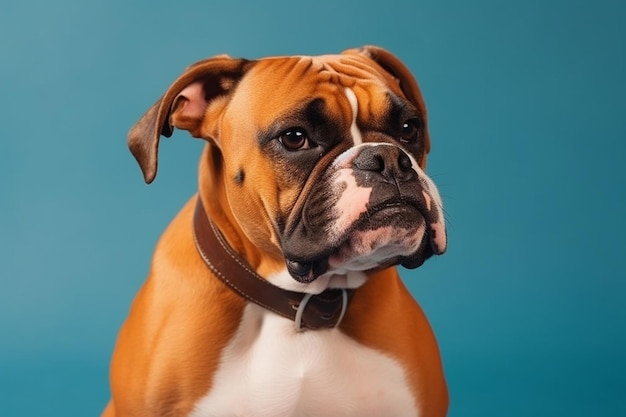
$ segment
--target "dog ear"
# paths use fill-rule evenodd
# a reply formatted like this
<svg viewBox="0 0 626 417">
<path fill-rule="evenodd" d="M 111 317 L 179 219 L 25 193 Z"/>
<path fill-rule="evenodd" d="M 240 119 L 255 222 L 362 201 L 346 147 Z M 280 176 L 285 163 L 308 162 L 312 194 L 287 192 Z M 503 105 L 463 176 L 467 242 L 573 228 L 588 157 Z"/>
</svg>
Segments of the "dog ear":
<svg viewBox="0 0 626 417">
<path fill-rule="evenodd" d="M 181 76 L 176 79 L 161 98 L 151 107 L 147 111 L 131 129 L 128 134 L 128 145 L 131 152 L 139 164 L 145 179 L 146 183 L 151 183 L 157 174 L 159 140 L 161 135 L 168 137 L 172 135 L 174 127 L 189 131 L 192 136 L 201 137 L 201 128 L 207 107 L 212 99 L 229 94 L 246 70 L 247 60 L 231 58 L 225 55 L 220 55 L 196 63 L 188 67 Z"/>
<path fill-rule="evenodd" d="M 416 106 L 417 110 L 422 114 L 424 126 L 424 150 L 420 163 L 421 168 L 425 168 L 426 164 L 427 155 L 431 147 L 427 121 L 427 110 L 420 90 L 417 81 L 408 68 L 394 55 L 385 49 L 375 46 L 368 45 L 361 48 L 344 51 L 345 54 L 361 54 L 367 56 L 378 64 L 381 68 L 394 77 L 397 81 L 401 90 L 409 101 Z"/>
</svg>

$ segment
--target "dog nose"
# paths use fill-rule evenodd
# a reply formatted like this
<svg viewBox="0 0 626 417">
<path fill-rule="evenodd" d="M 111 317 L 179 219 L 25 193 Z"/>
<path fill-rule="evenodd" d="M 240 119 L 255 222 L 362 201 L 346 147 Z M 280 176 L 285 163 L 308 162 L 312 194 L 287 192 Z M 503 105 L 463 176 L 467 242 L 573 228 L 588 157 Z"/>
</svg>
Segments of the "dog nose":
<svg viewBox="0 0 626 417">
<path fill-rule="evenodd" d="M 412 167 L 411 159 L 403 150 L 395 146 L 383 145 L 377 145 L 364 148 L 354 159 L 352 163 L 354 168 L 362 171 L 366 171 L 378 174 L 386 180 L 393 181 L 406 181 L 414 179 L 417 175 L 416 171 Z"/>
</svg>

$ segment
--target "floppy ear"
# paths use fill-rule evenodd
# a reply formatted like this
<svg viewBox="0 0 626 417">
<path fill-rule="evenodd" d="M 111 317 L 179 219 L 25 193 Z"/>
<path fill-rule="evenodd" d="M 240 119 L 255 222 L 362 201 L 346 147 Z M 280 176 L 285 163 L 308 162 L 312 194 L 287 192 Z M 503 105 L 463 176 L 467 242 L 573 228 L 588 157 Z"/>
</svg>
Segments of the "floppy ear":
<svg viewBox="0 0 626 417">
<path fill-rule="evenodd" d="M 375 46 L 368 45 L 361 48 L 344 51 L 347 54 L 362 54 L 370 58 L 374 61 L 384 70 L 396 79 L 400 88 L 405 96 L 418 110 L 422 114 L 424 125 L 424 151 L 420 163 L 421 168 L 425 168 L 427 155 L 430 150 L 431 145 L 428 131 L 427 114 L 426 107 L 420 90 L 416 80 L 409 70 L 398 58 L 388 51 L 382 48 Z"/>
<path fill-rule="evenodd" d="M 246 65 L 249 61 L 241 59 L 234 59 L 225 55 L 221 55 L 195 63 L 188 67 L 180 77 L 176 79 L 161 98 L 151 107 L 147 111 L 131 129 L 128 134 L 128 145 L 131 152 L 139 164 L 145 179 L 146 183 L 151 183 L 156 176 L 158 161 L 158 149 L 160 136 L 171 137 L 174 127 L 189 131 L 192 136 L 201 138 L 201 129 L 207 107 L 214 98 L 229 94 L 245 72 Z"/>
</svg>

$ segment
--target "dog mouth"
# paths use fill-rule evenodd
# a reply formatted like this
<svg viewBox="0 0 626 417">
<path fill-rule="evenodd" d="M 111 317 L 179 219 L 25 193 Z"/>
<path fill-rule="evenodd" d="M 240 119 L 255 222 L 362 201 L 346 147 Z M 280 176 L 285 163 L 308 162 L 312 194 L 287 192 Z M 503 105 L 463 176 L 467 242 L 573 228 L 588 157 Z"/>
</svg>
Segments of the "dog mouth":
<svg viewBox="0 0 626 417">
<path fill-rule="evenodd" d="M 410 269 L 418 268 L 429 258 L 435 254 L 442 254 L 445 250 L 437 236 L 443 232 L 437 226 L 433 214 L 422 209 L 418 201 L 392 200 L 383 203 L 369 209 L 343 233 L 341 239 L 325 246 L 320 242 L 319 251 L 303 255 L 287 255 L 285 261 L 288 271 L 292 278 L 301 283 L 310 283 L 326 273 L 341 275 L 351 271 L 368 271 L 381 269 L 399 264 Z"/>
<path fill-rule="evenodd" d="M 289 274 L 297 281 L 301 283 L 310 283 L 329 270 L 328 256 L 320 258 L 310 261 L 286 259 L 286 264 Z"/>
</svg>

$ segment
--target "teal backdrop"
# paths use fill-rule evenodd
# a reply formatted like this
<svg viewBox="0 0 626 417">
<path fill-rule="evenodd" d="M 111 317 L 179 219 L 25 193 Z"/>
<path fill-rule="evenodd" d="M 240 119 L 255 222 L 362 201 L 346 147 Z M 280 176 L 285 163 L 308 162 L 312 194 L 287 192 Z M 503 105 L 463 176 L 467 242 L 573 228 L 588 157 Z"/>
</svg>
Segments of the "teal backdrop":
<svg viewBox="0 0 626 417">
<path fill-rule="evenodd" d="M 196 189 L 196 169 L 202 143 L 182 133 L 162 142 L 159 175 L 153 185 L 144 185 L 139 169 L 126 148 L 126 131 L 188 63 L 219 53 L 251 58 L 269 55 L 330 53 L 365 44 L 383 45 L 403 60 L 418 77 L 429 109 L 433 146 L 428 168 L 444 197 L 449 227 L 449 252 L 417 270 L 402 270 L 406 283 L 425 309 L 438 336 L 451 394 L 450 416 L 626 416 L 626 268 L 625 264 L 626 154 L 626 4 L 618 1 L 536 0 L 415 1 L 213 1 L 27 0 L 0 4 L 0 416 L 97 416 L 108 400 L 107 365 L 118 330 L 133 297 L 146 276 L 153 248 L 164 227 Z"/>
</svg>

